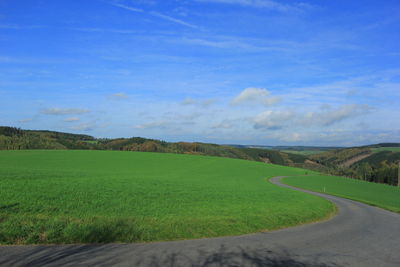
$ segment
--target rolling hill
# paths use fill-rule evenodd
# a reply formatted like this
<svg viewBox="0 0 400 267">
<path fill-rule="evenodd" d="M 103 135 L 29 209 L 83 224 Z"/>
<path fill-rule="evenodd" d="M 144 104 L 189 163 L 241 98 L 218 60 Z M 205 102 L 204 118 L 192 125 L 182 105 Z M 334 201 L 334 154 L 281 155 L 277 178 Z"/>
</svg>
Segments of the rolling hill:
<svg viewBox="0 0 400 267">
<path fill-rule="evenodd" d="M 326 167 L 325 173 L 326 172 L 336 175 L 340 175 L 374 182 L 390 184 L 391 185 L 398 185 L 398 173 L 400 158 L 400 144 L 396 143 L 381 143 L 383 144 L 378 144 L 359 147 L 354 147 L 328 151 L 310 156 L 310 159 Z"/>
<path fill-rule="evenodd" d="M 163 240 L 170 240 L 242 234 L 281 228 L 317 220 L 330 215 L 335 209 L 333 204 L 321 198 L 282 188 L 268 182 L 267 179 L 279 175 L 304 175 L 306 170 L 258 162 L 218 157 L 186 155 L 182 154 L 76 150 L 33 150 L 15 151 L 0 151 L 0 182 L 1 188 L 0 209 L 0 244 L 77 243 L 137 242 Z"/>
<path fill-rule="evenodd" d="M 226 145 L 222 145 L 201 143 L 178 142 L 174 143 L 157 140 L 138 137 L 126 138 L 104 139 L 99 139 L 86 135 L 74 134 L 51 131 L 39 131 L 25 130 L 9 127 L 0 127 L 0 150 L 46 149 L 69 149 L 92 150 L 108 150 L 131 151 L 154 152 L 190 154 L 216 156 L 233 158 L 250 160 L 290 166 L 300 166 L 306 163 L 307 157 L 300 155 L 282 152 L 274 150 L 242 147 L 234 147 Z"/>
<path fill-rule="evenodd" d="M 367 181 L 398 185 L 398 166 L 400 159 L 400 143 L 386 143 L 357 147 L 344 148 L 328 147 L 286 146 L 261 146 L 239 145 L 223 145 L 194 142 L 168 142 L 140 137 L 108 139 L 104 138 L 97 138 L 87 135 L 48 131 L 24 130 L 11 127 L 0 127 L 0 150 L 52 149 L 95 150 L 108 150 L 154 152 L 202 155 L 224 157 L 249 160 L 308 169 L 334 175 L 344 176 Z"/>
</svg>

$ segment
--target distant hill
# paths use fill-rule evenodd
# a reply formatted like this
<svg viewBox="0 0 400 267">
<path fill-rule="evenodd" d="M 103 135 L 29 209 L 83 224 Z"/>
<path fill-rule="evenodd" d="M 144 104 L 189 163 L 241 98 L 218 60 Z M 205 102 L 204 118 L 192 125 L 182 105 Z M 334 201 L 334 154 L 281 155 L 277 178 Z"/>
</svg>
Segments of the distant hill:
<svg viewBox="0 0 400 267">
<path fill-rule="evenodd" d="M 396 148 L 400 147 L 400 143 L 380 143 L 378 144 L 365 146 L 365 147 L 374 148 L 383 148 L 394 147 L 398 147 Z"/>
<path fill-rule="evenodd" d="M 274 146 L 254 145 L 243 145 L 233 144 L 229 144 L 229 146 L 237 147 L 254 148 L 259 148 L 277 150 L 285 150 L 302 151 L 306 150 L 321 151 L 327 151 L 332 150 L 345 148 L 343 147 L 335 147 L 315 146 Z"/>
<path fill-rule="evenodd" d="M 0 127 L 0 150 L 31 149 L 74 149 L 111 150 L 134 151 L 153 152 L 176 153 L 194 154 L 216 156 L 258 161 L 290 166 L 301 166 L 306 163 L 307 157 L 299 155 L 281 152 L 273 150 L 261 149 L 202 143 L 177 142 L 175 143 L 139 137 L 107 139 L 100 139 L 87 135 L 65 133 L 52 131 L 32 130 L 26 130 L 10 127 Z"/>
<path fill-rule="evenodd" d="M 259 146 L 237 145 L 223 145 L 193 142 L 169 142 L 139 137 L 107 139 L 100 139 L 87 135 L 41 130 L 24 130 L 16 128 L 2 126 L 0 130 L 0 150 L 37 149 L 64 149 L 95 150 L 115 150 L 191 154 L 215 156 L 250 160 L 309 169 L 331 174 L 345 176 L 375 182 L 397 185 L 397 165 L 400 160 L 400 143 L 387 143 L 348 148 L 298 146 Z"/>
<path fill-rule="evenodd" d="M 277 150 L 282 152 L 289 153 L 304 155 L 306 156 L 316 154 L 327 151 L 339 149 L 341 149 L 344 147 L 329 147 L 307 146 L 273 146 L 251 145 L 243 145 L 231 144 L 233 145 L 228 145 L 231 146 L 241 148 L 256 148 L 260 149 Z"/>
<path fill-rule="evenodd" d="M 340 149 L 328 151 L 310 156 L 310 159 L 326 167 L 330 173 L 337 175 L 342 175 L 374 182 L 385 183 L 393 185 L 397 185 L 399 163 L 400 161 L 400 143 L 384 143 L 365 146 Z"/>
</svg>

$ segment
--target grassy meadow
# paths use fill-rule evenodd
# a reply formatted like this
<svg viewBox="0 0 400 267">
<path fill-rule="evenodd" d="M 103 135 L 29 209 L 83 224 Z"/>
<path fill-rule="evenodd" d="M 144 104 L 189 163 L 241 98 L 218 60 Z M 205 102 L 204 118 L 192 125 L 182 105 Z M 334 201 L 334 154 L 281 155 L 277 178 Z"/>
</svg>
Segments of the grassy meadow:
<svg viewBox="0 0 400 267">
<path fill-rule="evenodd" d="M 185 239 L 233 235 L 276 229 L 318 220 L 331 214 L 335 208 L 330 202 L 317 197 L 279 187 L 269 183 L 266 179 L 279 175 L 303 175 L 305 170 L 251 161 L 214 157 L 175 154 L 140 152 L 54 150 L 0 151 L 0 244 L 80 243 L 138 242 Z"/>
<path fill-rule="evenodd" d="M 284 183 L 297 187 L 319 192 L 325 192 L 325 193 L 351 199 L 387 209 L 396 212 L 400 212 L 400 187 L 390 186 L 390 185 L 374 183 L 348 178 L 334 176 L 310 175 L 311 176 L 289 177 L 283 179 Z"/>
</svg>

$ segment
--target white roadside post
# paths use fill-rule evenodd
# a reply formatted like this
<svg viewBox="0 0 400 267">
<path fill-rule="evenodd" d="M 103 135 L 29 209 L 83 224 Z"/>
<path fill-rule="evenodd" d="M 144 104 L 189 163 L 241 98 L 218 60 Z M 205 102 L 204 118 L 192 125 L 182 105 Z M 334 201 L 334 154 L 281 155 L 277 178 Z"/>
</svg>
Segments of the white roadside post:
<svg viewBox="0 0 400 267">
<path fill-rule="evenodd" d="M 400 187 L 400 162 L 399 160 L 398 174 L 398 187 Z"/>
</svg>

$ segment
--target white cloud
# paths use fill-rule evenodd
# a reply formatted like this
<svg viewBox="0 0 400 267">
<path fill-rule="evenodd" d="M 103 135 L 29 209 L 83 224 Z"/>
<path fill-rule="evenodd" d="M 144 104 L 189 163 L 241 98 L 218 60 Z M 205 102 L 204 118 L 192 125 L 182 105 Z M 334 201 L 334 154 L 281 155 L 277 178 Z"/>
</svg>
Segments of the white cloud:
<svg viewBox="0 0 400 267">
<path fill-rule="evenodd" d="M 325 108 L 325 110 L 318 112 L 309 112 L 303 115 L 303 118 L 299 121 L 307 125 L 314 125 L 329 126 L 331 125 L 349 118 L 368 113 L 372 109 L 368 105 L 358 104 L 348 104 L 346 105 L 342 105 L 335 109 Z"/>
<path fill-rule="evenodd" d="M 142 9 L 129 6 L 121 4 L 116 3 L 112 3 L 112 5 L 126 10 L 135 12 L 139 13 L 143 13 L 169 21 L 188 27 L 196 29 L 199 29 L 199 27 L 182 20 L 154 11 L 147 12 Z"/>
<path fill-rule="evenodd" d="M 119 29 L 115 28 L 99 28 L 81 27 L 66 27 L 62 28 L 59 28 L 57 29 L 66 30 L 64 29 L 68 30 L 84 32 L 95 33 L 99 32 L 104 33 L 108 33 L 127 34 L 136 34 L 141 33 L 140 31 L 136 30 Z"/>
<path fill-rule="evenodd" d="M 167 127 L 168 124 L 165 122 L 150 122 L 148 123 L 141 124 L 139 125 L 135 125 L 134 128 L 139 129 L 146 129 L 155 128 L 159 128 L 163 129 Z"/>
<path fill-rule="evenodd" d="M 90 112 L 90 111 L 86 109 L 74 108 L 49 108 L 41 111 L 42 114 L 49 115 L 67 115 L 78 114 L 82 114 Z"/>
<path fill-rule="evenodd" d="M 72 117 L 64 119 L 64 122 L 73 122 L 80 121 L 80 119 L 76 117 Z"/>
<path fill-rule="evenodd" d="M 256 129 L 260 129 L 277 130 L 282 128 L 285 127 L 292 118 L 295 115 L 290 111 L 266 111 L 257 115 L 253 122 L 255 122 L 254 127 Z"/>
<path fill-rule="evenodd" d="M 184 105 L 190 105 L 195 104 L 195 102 L 192 98 L 188 97 L 189 98 L 185 98 L 181 103 Z"/>
<path fill-rule="evenodd" d="M 153 11 L 149 13 L 150 15 L 158 17 L 163 19 L 166 20 L 182 25 L 188 27 L 196 29 L 199 29 L 199 27 L 195 25 L 191 24 L 179 19 L 156 12 Z"/>
<path fill-rule="evenodd" d="M 240 50 L 250 52 L 266 52 L 270 51 L 275 52 L 284 52 L 293 51 L 297 47 L 295 44 L 286 42 L 279 41 L 275 41 L 253 38 L 246 38 L 235 36 L 214 36 L 207 39 L 207 37 L 199 38 L 192 38 L 186 37 L 179 39 L 174 38 L 169 41 L 192 45 L 209 47 L 213 48 L 224 49 L 229 49 Z"/>
<path fill-rule="evenodd" d="M 215 103 L 217 101 L 214 99 L 207 99 L 202 101 L 201 100 L 200 105 L 202 105 L 203 107 L 207 107 Z"/>
<path fill-rule="evenodd" d="M 213 129 L 230 129 L 234 127 L 233 123 L 229 122 L 231 121 L 225 120 L 221 122 L 213 125 L 213 126 L 210 127 Z"/>
<path fill-rule="evenodd" d="M 300 128 L 304 130 L 310 127 L 326 127 L 331 126 L 339 122 L 369 113 L 372 108 L 367 105 L 357 104 L 349 104 L 347 105 L 342 105 L 335 108 L 332 108 L 328 106 L 322 106 L 319 111 L 313 111 L 305 113 L 288 111 L 283 110 L 279 111 L 266 111 L 259 114 L 254 118 L 254 128 L 259 129 L 278 130 L 290 126 L 294 129 L 298 129 Z M 292 135 L 288 136 L 286 141 L 291 140 L 298 139 L 300 140 L 299 135 Z"/>
<path fill-rule="evenodd" d="M 112 100 L 121 100 L 128 99 L 129 97 L 128 95 L 122 92 L 118 92 L 120 93 L 115 93 L 109 96 L 108 98 Z"/>
<path fill-rule="evenodd" d="M 199 105 L 203 107 L 207 107 L 215 103 L 217 101 L 214 99 L 210 99 L 196 100 L 189 97 L 185 99 L 180 103 L 183 105 Z"/>
<path fill-rule="evenodd" d="M 300 133 L 298 132 L 285 132 L 273 133 L 265 137 L 267 138 L 290 143 L 301 144 L 314 145 L 318 146 L 322 145 L 337 146 L 350 146 L 372 144 L 386 142 L 400 142 L 400 130 L 380 131 L 367 131 L 363 130 L 359 131 L 347 130 L 337 130 L 319 131 L 304 131 Z"/>
<path fill-rule="evenodd" d="M 23 26 L 12 24 L 0 24 L 0 29 L 13 29 L 17 30 L 24 29 L 34 29 L 47 28 L 47 26 L 41 25 L 35 25 Z"/>
<path fill-rule="evenodd" d="M 71 130 L 84 131 L 90 131 L 94 129 L 95 128 L 95 124 L 91 123 L 81 123 L 81 124 L 70 127 Z"/>
<path fill-rule="evenodd" d="M 311 141 L 315 143 L 316 144 L 319 142 L 331 142 L 337 139 L 338 135 L 343 137 L 343 133 L 339 133 L 339 131 L 318 132 L 302 131 L 301 133 L 297 132 L 286 132 L 288 131 L 284 132 L 273 133 L 267 136 L 267 138 L 271 138 L 277 140 L 285 142 L 294 143 L 307 143 Z"/>
<path fill-rule="evenodd" d="M 144 11 L 144 10 L 137 8 L 132 7 L 121 4 L 116 3 L 112 3 L 112 5 L 117 7 L 125 9 L 131 11 L 141 13 L 145 12 Z"/>
<path fill-rule="evenodd" d="M 216 48 L 220 48 L 224 49 L 228 48 L 247 49 L 251 49 L 255 50 L 255 48 L 262 51 L 262 47 L 257 47 L 253 45 L 239 41 L 240 40 L 211 40 L 195 38 L 184 38 L 183 37 L 182 42 L 189 44 L 204 46 Z"/>
<path fill-rule="evenodd" d="M 237 96 L 233 99 L 231 103 L 234 105 L 243 104 L 261 104 L 267 106 L 269 106 L 277 103 L 281 100 L 280 99 L 279 97 L 274 97 L 270 96 L 270 92 L 266 89 L 262 88 L 246 88 Z"/>
<path fill-rule="evenodd" d="M 24 119 L 17 121 L 20 123 L 27 123 L 32 121 L 34 119 L 31 118 L 27 118 L 29 119 Z"/>
<path fill-rule="evenodd" d="M 272 138 L 287 142 L 296 142 L 305 141 L 305 137 L 304 134 L 299 133 L 295 132 L 291 133 L 276 133 L 267 137 L 272 137 Z"/>
<path fill-rule="evenodd" d="M 283 4 L 277 1 L 267 0 L 195 0 L 198 2 L 207 2 L 214 3 L 238 5 L 257 8 L 263 8 L 280 11 L 282 12 L 293 11 L 298 11 L 303 9 L 307 9 L 311 7 L 311 5 L 304 3 L 299 3 L 288 5 L 290 4 Z"/>
</svg>

